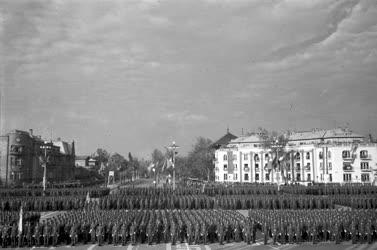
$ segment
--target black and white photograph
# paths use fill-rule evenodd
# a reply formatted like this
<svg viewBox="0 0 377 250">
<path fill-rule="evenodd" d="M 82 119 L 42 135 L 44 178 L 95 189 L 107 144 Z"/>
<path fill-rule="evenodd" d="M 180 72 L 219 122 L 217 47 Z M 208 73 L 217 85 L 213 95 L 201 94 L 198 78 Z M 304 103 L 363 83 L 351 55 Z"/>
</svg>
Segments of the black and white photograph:
<svg viewBox="0 0 377 250">
<path fill-rule="evenodd" d="M 0 249 L 83 250 L 120 249 L 137 250 L 377 250 L 377 0 L 0 0 Z"/>
</svg>

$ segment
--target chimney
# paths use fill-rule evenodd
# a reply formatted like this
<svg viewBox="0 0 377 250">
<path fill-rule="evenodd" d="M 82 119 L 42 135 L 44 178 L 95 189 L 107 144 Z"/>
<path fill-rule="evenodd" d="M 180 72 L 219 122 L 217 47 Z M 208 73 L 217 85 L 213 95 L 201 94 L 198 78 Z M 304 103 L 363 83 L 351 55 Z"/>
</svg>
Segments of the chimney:
<svg viewBox="0 0 377 250">
<path fill-rule="evenodd" d="M 33 136 L 33 129 L 29 129 L 29 132 L 30 136 Z"/>
</svg>

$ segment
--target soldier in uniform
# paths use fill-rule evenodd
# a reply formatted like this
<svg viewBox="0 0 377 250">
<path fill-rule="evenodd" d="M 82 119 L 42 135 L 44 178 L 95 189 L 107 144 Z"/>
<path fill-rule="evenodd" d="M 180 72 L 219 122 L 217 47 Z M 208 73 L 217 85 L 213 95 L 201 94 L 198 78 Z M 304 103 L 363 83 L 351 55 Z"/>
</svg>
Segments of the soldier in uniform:
<svg viewBox="0 0 377 250">
<path fill-rule="evenodd" d="M 206 223 L 202 223 L 201 226 L 201 236 L 203 240 L 203 244 L 206 245 L 207 243 L 208 231 L 207 227 L 208 228 L 207 224 Z"/>
<path fill-rule="evenodd" d="M 89 234 L 90 234 L 91 242 L 93 245 L 96 241 L 96 224 L 94 223 L 92 223 L 90 227 Z"/>
<path fill-rule="evenodd" d="M 251 229 L 250 224 L 248 220 L 247 220 L 244 222 L 244 226 L 242 231 L 243 233 L 245 242 L 249 245 L 251 244 Z"/>
<path fill-rule="evenodd" d="M 34 242 L 37 247 L 41 246 L 40 245 L 40 236 L 41 238 L 40 231 L 40 226 L 38 222 L 35 226 L 34 231 L 34 236 L 33 234 L 34 240 Z"/>
<path fill-rule="evenodd" d="M 174 221 L 171 221 L 170 232 L 172 245 L 175 245 L 176 243 L 177 238 L 176 225 Z"/>
<path fill-rule="evenodd" d="M 2 229 L 2 246 L 3 248 L 7 248 L 9 239 L 9 229 L 8 225 L 4 225 L 4 227 Z"/>
<path fill-rule="evenodd" d="M 268 241 L 269 233 L 269 229 L 267 225 L 267 222 L 265 222 L 263 226 L 264 242 L 265 245 L 267 245 Z"/>
<path fill-rule="evenodd" d="M 73 224 L 71 227 L 70 232 L 71 246 L 75 246 L 76 242 L 77 244 L 78 236 L 78 228 L 76 224 Z"/>
<path fill-rule="evenodd" d="M 152 245 L 153 239 L 153 232 L 151 223 L 148 223 L 146 230 L 146 234 L 148 243 L 150 245 Z"/>
<path fill-rule="evenodd" d="M 122 245 L 123 246 L 125 246 L 127 242 L 128 231 L 127 230 L 127 226 L 126 222 L 123 222 L 121 229 Z"/>
<path fill-rule="evenodd" d="M 199 223 L 195 223 L 194 234 L 194 241 L 197 246 L 200 242 L 200 227 Z"/>
<path fill-rule="evenodd" d="M 130 237 L 132 245 L 136 245 L 136 227 L 137 227 L 134 221 L 131 225 L 130 230 Z"/>
<path fill-rule="evenodd" d="M 217 227 L 217 233 L 220 245 L 221 245 L 225 244 L 223 243 L 224 239 L 224 226 L 222 222 L 220 222 Z"/>
<path fill-rule="evenodd" d="M 55 223 L 53 223 L 52 228 L 51 234 L 52 238 L 52 243 L 54 247 L 56 247 L 58 243 L 58 239 L 59 235 L 58 228 L 59 228 L 57 224 Z"/>
<path fill-rule="evenodd" d="M 11 226 L 11 247 L 14 248 L 16 247 L 16 243 L 17 233 L 18 230 L 16 229 L 18 229 L 15 223 Z"/>
<path fill-rule="evenodd" d="M 118 244 L 119 232 L 119 228 L 118 223 L 115 223 L 112 229 L 112 236 L 113 244 L 114 246 Z"/>
<path fill-rule="evenodd" d="M 49 244 L 50 232 L 50 227 L 49 223 L 44 223 L 43 231 L 43 235 L 44 245 L 46 248 Z"/>
<path fill-rule="evenodd" d="M 27 222 L 25 226 L 26 226 L 25 231 L 26 229 L 26 242 L 28 247 L 31 247 L 32 243 L 32 228 L 30 224 L 30 222 Z"/>
<path fill-rule="evenodd" d="M 103 242 L 104 238 L 104 230 L 103 225 L 104 224 L 100 223 L 97 228 L 96 232 L 97 242 L 98 246 L 101 246 Z"/>
</svg>

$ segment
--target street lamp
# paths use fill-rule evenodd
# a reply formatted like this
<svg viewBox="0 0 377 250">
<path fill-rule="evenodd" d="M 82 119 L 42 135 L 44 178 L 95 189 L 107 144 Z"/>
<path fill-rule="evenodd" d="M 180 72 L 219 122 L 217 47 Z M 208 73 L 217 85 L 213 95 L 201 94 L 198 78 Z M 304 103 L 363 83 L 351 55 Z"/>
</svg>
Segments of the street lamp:
<svg viewBox="0 0 377 250">
<path fill-rule="evenodd" d="M 46 177 L 47 167 L 48 160 L 47 153 L 47 149 L 51 148 L 47 145 L 44 145 L 40 147 L 43 149 L 44 149 L 44 157 L 40 157 L 40 161 L 42 162 L 42 165 L 44 169 L 43 178 L 43 195 L 45 195 L 46 189 L 47 175 Z"/>
<path fill-rule="evenodd" d="M 177 149 L 180 147 L 175 144 L 175 140 L 174 142 L 173 140 L 172 145 L 168 146 L 168 150 L 169 149 L 173 151 L 172 163 L 173 167 L 173 191 L 174 191 L 176 187 L 175 176 L 175 159 L 176 149 Z"/>
<path fill-rule="evenodd" d="M 153 182 L 156 189 L 156 183 L 157 185 L 156 180 L 156 170 L 154 166 L 152 169 L 152 170 L 154 174 L 154 181 Z"/>
</svg>

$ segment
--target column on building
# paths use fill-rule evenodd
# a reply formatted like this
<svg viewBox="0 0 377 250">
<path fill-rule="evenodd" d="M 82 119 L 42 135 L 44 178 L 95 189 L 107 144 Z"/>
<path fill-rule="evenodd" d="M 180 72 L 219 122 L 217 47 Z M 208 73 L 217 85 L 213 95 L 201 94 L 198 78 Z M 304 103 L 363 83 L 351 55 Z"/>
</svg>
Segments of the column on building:
<svg viewBox="0 0 377 250">
<path fill-rule="evenodd" d="M 253 169 L 253 154 L 250 150 L 249 155 L 249 167 L 250 165 L 249 170 L 250 175 L 249 178 L 250 182 L 254 182 L 255 178 L 254 177 L 255 171 L 253 171 L 254 167 Z"/>
<path fill-rule="evenodd" d="M 240 168 L 239 173 L 240 182 L 242 183 L 243 181 L 243 175 L 242 177 L 243 171 L 243 166 L 242 162 L 243 164 L 242 153 L 240 150 L 239 155 L 239 161 L 238 159 L 239 165 L 239 170 Z"/>
<path fill-rule="evenodd" d="M 260 160 L 261 162 L 260 171 L 259 178 L 260 182 L 264 183 L 264 160 L 263 155 L 264 157 L 263 153 L 265 152 L 261 151 L 260 155 L 261 154 Z"/>
</svg>

